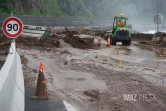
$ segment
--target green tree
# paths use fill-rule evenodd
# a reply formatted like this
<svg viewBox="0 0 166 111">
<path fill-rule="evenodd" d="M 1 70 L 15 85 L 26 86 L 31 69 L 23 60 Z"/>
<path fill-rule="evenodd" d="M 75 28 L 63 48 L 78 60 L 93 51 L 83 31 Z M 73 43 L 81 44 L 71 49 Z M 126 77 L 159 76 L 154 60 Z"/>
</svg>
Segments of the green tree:
<svg viewBox="0 0 166 111">
<path fill-rule="evenodd" d="M 10 8 L 9 4 L 10 4 L 9 0 L 0 0 L 0 13 L 4 13 L 2 12 L 7 13 L 9 13 L 11 11 Z"/>
</svg>

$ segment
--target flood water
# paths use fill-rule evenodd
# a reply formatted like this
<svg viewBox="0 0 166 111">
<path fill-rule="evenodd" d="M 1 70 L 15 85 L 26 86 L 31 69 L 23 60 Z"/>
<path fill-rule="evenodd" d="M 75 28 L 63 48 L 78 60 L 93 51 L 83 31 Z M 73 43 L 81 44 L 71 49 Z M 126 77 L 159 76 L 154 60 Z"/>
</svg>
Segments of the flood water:
<svg viewBox="0 0 166 111">
<path fill-rule="evenodd" d="M 97 55 L 99 60 L 108 61 L 111 63 L 120 67 L 123 67 L 125 65 L 138 66 L 151 67 L 153 68 L 162 67 L 166 66 L 166 49 L 160 48 L 154 48 L 156 49 L 141 47 L 143 46 L 133 46 L 135 45 L 127 46 L 121 46 L 120 42 L 119 44 L 118 42 L 117 46 L 114 46 L 115 50 L 114 52 L 116 53 L 115 55 L 111 55 L 111 54 L 107 56 L 101 55 Z"/>
</svg>

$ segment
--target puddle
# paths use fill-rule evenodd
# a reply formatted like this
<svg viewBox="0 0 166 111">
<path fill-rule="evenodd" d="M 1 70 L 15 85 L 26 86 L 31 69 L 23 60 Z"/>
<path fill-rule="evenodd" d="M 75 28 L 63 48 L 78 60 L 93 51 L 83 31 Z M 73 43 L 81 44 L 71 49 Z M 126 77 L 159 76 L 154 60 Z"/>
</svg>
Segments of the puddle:
<svg viewBox="0 0 166 111">
<path fill-rule="evenodd" d="M 148 58 L 155 59 L 166 59 L 166 49 L 161 48 L 157 48 L 153 49 L 149 48 L 139 47 L 134 46 L 133 45 L 134 49 L 130 49 L 125 47 L 123 48 L 117 48 L 116 51 L 117 49 L 117 54 L 118 54 L 121 53 L 119 54 L 134 56 L 147 58 L 150 59 Z"/>
<path fill-rule="evenodd" d="M 132 63 L 120 60 L 113 58 L 109 55 L 109 56 L 100 55 L 96 55 L 95 58 L 97 57 L 97 59 L 103 61 L 107 61 L 112 64 L 119 67 L 123 67 L 125 64 L 132 65 Z"/>
<path fill-rule="evenodd" d="M 114 56 L 109 55 L 107 56 L 101 55 L 97 55 L 97 58 L 100 60 L 104 61 L 108 61 L 114 65 L 118 66 L 119 67 L 123 67 L 124 65 L 137 66 L 151 67 L 156 68 L 163 66 L 166 66 L 166 50 L 162 49 L 156 49 L 142 48 L 134 46 L 130 47 L 126 47 L 116 48 L 116 50 L 114 51 L 116 51 Z"/>
<path fill-rule="evenodd" d="M 158 48 L 160 47 L 156 48 L 152 49 L 153 48 L 145 48 L 147 47 L 138 46 L 138 47 L 140 54 L 140 55 L 144 54 L 144 57 L 156 59 L 166 59 L 166 49 L 162 48 Z"/>
<path fill-rule="evenodd" d="M 161 48 L 157 48 L 153 50 L 155 54 L 155 57 L 161 59 L 159 58 L 163 59 L 166 59 L 166 49 Z"/>
</svg>

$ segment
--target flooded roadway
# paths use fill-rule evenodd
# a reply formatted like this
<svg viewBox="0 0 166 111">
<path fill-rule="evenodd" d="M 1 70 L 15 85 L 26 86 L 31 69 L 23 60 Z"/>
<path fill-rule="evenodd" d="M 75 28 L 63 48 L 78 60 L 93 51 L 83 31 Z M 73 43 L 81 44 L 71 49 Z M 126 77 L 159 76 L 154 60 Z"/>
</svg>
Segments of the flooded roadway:
<svg viewBox="0 0 166 111">
<path fill-rule="evenodd" d="M 122 45 L 119 41 L 116 46 L 112 46 L 108 48 L 106 46 L 107 42 L 103 39 L 101 39 L 101 47 L 98 47 L 98 49 L 94 51 L 95 50 L 85 51 L 83 55 L 77 56 L 73 56 L 70 58 L 69 56 L 69 59 L 73 59 L 75 58 L 84 61 L 94 61 L 100 63 L 112 65 L 114 67 L 126 69 L 131 72 L 136 72 L 141 74 L 144 78 L 148 79 L 148 81 L 152 82 L 155 84 L 162 85 L 166 85 L 166 75 L 165 71 L 166 65 L 166 49 L 162 48 L 154 48 L 141 45 L 136 41 L 132 41 L 132 42 L 131 46 L 122 46 Z M 95 39 L 95 44 L 97 44 L 97 36 Z"/>
<path fill-rule="evenodd" d="M 166 107 L 166 98 L 165 94 L 166 90 L 165 88 L 166 84 L 165 61 L 165 53 L 164 49 L 155 49 L 139 45 L 136 41 L 132 41 L 131 46 L 122 46 L 120 42 L 116 46 L 106 47 L 106 41 L 102 39 L 102 46 L 95 49 L 88 49 L 84 50 L 76 48 L 74 48 L 67 44 L 61 41 L 62 47 L 51 51 L 41 51 L 33 49 L 20 49 L 19 51 L 28 59 L 28 63 L 24 70 L 26 77 L 33 79 L 27 82 L 33 86 L 34 86 L 36 74 L 35 72 L 30 73 L 28 71 L 38 67 L 38 63 L 42 60 L 45 65 L 45 73 L 47 80 L 48 89 L 57 94 L 62 98 L 81 111 L 115 111 L 119 110 L 124 111 L 133 111 L 137 110 L 146 111 L 148 106 L 149 111 L 156 111 L 153 109 L 160 109 L 157 111 L 163 111 Z M 123 100 L 123 94 L 155 94 L 157 97 L 156 101 L 132 101 L 127 102 Z M 85 95 L 85 92 L 90 92 L 90 96 Z M 97 43 L 97 37 L 94 42 Z"/>
<path fill-rule="evenodd" d="M 132 42 L 131 46 L 122 46 L 121 42 L 118 42 L 116 46 L 112 46 L 111 45 L 110 50 L 107 50 L 108 54 L 104 53 L 97 54 L 95 55 L 98 59 L 102 60 L 106 60 L 110 62 L 110 63 L 127 65 L 138 66 L 143 66 L 147 67 L 158 68 L 159 66 L 164 67 L 162 66 L 166 66 L 166 49 L 162 48 L 153 48 L 141 45 L 136 41 L 132 41 Z M 109 49 L 107 48 L 106 47 L 106 41 L 102 39 L 101 44 L 102 42 L 102 46 L 98 49 L 104 48 Z M 97 39 L 95 39 L 95 43 L 97 43 Z"/>
</svg>

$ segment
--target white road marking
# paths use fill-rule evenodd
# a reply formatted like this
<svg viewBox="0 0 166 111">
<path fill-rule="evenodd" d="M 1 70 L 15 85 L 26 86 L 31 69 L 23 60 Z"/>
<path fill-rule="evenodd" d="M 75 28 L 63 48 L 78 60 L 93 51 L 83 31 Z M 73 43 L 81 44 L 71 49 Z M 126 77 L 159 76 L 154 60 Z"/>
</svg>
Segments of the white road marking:
<svg viewBox="0 0 166 111">
<path fill-rule="evenodd" d="M 67 110 L 68 111 L 81 111 L 76 109 L 75 108 L 65 101 L 63 101 L 64 104 Z"/>
</svg>

